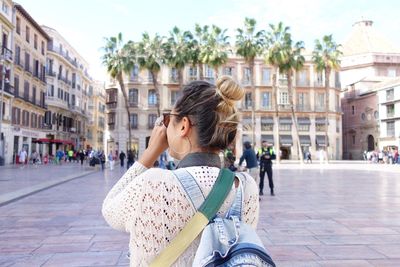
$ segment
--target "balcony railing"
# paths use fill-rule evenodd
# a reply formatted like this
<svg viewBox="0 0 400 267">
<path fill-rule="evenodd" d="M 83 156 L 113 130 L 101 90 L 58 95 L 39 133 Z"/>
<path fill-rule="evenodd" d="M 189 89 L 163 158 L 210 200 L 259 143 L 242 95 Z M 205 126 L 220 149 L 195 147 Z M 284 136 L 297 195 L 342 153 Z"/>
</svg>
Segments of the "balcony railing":
<svg viewBox="0 0 400 267">
<path fill-rule="evenodd" d="M 318 112 L 322 112 L 326 111 L 326 107 L 324 106 L 320 106 L 316 105 L 315 107 L 315 111 Z"/>
<path fill-rule="evenodd" d="M 310 105 L 296 105 L 296 111 L 301 112 L 310 112 L 312 111 Z"/>
<path fill-rule="evenodd" d="M 324 87 L 324 85 L 322 81 L 315 81 L 314 83 L 314 87 Z"/>
<path fill-rule="evenodd" d="M 46 72 L 47 76 L 56 77 L 56 73 L 52 71 L 47 70 L 49 71 Z"/>
<path fill-rule="evenodd" d="M 394 100 L 394 91 L 393 93 L 387 94 L 386 97 L 386 101 L 390 101 Z"/>
<path fill-rule="evenodd" d="M 395 113 L 393 112 L 387 112 L 387 118 L 391 118 L 395 116 Z"/>
<path fill-rule="evenodd" d="M 106 103 L 108 109 L 113 109 L 117 108 L 117 102 L 109 102 L 111 103 Z"/>
</svg>

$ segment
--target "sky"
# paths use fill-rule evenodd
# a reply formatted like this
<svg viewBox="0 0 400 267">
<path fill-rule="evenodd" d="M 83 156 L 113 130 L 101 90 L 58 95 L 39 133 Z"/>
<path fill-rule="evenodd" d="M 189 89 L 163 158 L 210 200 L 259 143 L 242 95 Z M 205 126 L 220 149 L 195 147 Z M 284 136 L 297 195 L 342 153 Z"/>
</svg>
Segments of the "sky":
<svg viewBox="0 0 400 267">
<path fill-rule="evenodd" d="M 268 29 L 270 23 L 276 24 L 281 21 L 291 29 L 293 40 L 305 42 L 306 49 L 312 50 L 314 46 L 314 40 L 328 34 L 332 34 L 335 41 L 340 44 L 345 42 L 351 31 L 353 23 L 362 19 L 374 20 L 374 28 L 396 46 L 400 48 L 400 18 L 399 14 L 400 6 L 400 1 L 394 0 L 306 0 L 302 1 L 294 0 L 146 0 L 142 1 L 134 0 L 17 0 L 39 24 L 48 26 L 58 31 L 90 65 L 89 73 L 97 80 L 106 81 L 106 74 L 100 60 L 105 37 L 115 36 L 121 31 L 124 41 L 132 40 L 139 41 L 143 32 L 156 33 L 166 36 L 175 25 L 184 30 L 193 30 L 196 22 L 202 25 L 209 25 L 213 24 L 228 30 L 227 34 L 231 37 L 229 42 L 233 43 L 237 28 L 242 27 L 245 16 L 256 19 L 258 30 Z"/>
</svg>

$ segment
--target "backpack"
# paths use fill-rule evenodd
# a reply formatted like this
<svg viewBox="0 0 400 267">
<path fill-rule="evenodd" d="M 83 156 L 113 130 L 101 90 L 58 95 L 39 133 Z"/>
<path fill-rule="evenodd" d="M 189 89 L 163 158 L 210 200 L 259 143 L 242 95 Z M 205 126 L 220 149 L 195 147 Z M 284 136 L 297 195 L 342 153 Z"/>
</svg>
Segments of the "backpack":
<svg viewBox="0 0 400 267">
<path fill-rule="evenodd" d="M 245 174 L 236 172 L 236 176 L 239 180 L 239 184 L 234 201 L 225 216 L 222 218 L 216 215 L 202 231 L 200 243 L 195 255 L 194 261 L 192 266 L 212 267 L 213 266 L 252 266 L 275 267 L 274 263 L 268 254 L 256 232 L 251 226 L 241 221 L 241 217 L 244 197 L 244 187 L 247 178 Z M 197 209 L 203 203 L 205 198 L 197 182 L 191 174 L 185 169 L 178 169 L 173 172 L 180 182 L 193 207 Z"/>
</svg>

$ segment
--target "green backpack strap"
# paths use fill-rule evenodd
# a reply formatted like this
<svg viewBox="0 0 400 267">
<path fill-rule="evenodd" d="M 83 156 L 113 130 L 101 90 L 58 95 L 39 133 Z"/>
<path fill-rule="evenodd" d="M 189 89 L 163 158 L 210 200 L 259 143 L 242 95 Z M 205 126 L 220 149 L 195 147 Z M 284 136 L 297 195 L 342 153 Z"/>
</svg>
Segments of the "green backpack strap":
<svg viewBox="0 0 400 267">
<path fill-rule="evenodd" d="M 150 265 L 152 267 L 171 266 L 202 231 L 209 222 L 215 215 L 222 205 L 230 191 L 232 187 L 235 177 L 234 173 L 225 167 L 220 172 L 218 177 L 211 191 L 194 216 L 193 216 L 182 230 L 171 242 L 153 261 Z"/>
</svg>

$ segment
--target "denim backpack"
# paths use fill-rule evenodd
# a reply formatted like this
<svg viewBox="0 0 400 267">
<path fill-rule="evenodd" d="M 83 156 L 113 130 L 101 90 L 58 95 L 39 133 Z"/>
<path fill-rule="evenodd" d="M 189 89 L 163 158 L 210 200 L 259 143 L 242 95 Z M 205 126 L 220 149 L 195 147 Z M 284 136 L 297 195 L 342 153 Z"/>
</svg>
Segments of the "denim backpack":
<svg viewBox="0 0 400 267">
<path fill-rule="evenodd" d="M 242 210 L 244 194 L 244 184 L 246 184 L 246 175 L 239 173 L 234 174 L 239 180 L 239 184 L 234 201 L 227 213 L 223 218 L 216 216 L 210 222 L 203 230 L 200 243 L 195 255 L 192 267 L 206 267 L 219 266 L 223 267 L 238 266 L 252 266 L 275 267 L 275 265 L 262 243 L 255 230 L 249 225 L 241 221 Z M 198 209 L 203 202 L 205 198 L 199 186 L 193 176 L 186 169 L 178 169 L 173 172 L 180 182 L 194 208 Z"/>
</svg>

